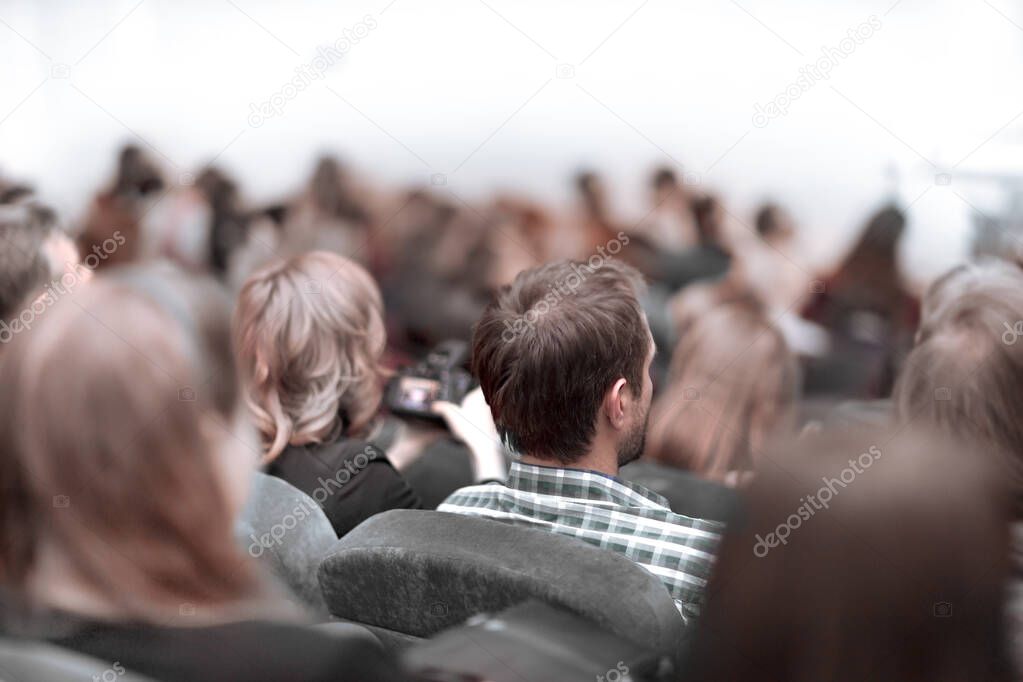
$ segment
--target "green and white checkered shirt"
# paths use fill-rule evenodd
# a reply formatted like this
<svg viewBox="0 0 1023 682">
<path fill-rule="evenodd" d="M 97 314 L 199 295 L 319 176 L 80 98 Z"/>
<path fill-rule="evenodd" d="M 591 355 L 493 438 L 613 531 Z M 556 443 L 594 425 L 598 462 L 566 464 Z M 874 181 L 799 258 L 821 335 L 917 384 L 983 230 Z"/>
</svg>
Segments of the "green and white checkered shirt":
<svg viewBox="0 0 1023 682">
<path fill-rule="evenodd" d="M 715 552 L 724 529 L 721 523 L 688 517 L 672 512 L 665 498 L 638 485 L 594 471 L 532 465 L 513 461 L 506 485 L 495 483 L 465 487 L 453 493 L 438 507 L 438 511 L 485 517 L 517 525 L 528 526 L 576 538 L 599 547 L 621 553 L 655 575 L 664 583 L 684 618 L 698 615 L 703 602 L 704 590 L 711 573 Z"/>
</svg>

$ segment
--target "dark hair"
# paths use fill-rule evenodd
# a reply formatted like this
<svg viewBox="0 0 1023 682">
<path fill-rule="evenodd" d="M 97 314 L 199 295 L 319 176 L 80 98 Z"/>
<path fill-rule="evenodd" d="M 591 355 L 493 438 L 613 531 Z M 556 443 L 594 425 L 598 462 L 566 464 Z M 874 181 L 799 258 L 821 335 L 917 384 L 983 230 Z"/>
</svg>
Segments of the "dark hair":
<svg viewBox="0 0 1023 682">
<path fill-rule="evenodd" d="M 766 203 L 759 208 L 755 215 L 755 228 L 758 235 L 767 240 L 786 228 L 786 217 L 784 211 L 779 205 L 772 203 Z"/>
<path fill-rule="evenodd" d="M 475 328 L 471 361 L 502 438 L 517 452 L 570 464 L 584 455 L 596 432 L 596 415 L 606 394 L 615 381 L 623 377 L 636 396 L 642 388 L 643 370 L 651 344 L 647 322 L 636 297 L 644 285 L 638 272 L 628 266 L 604 259 L 597 266 L 580 261 L 559 261 L 521 272 L 512 283 L 501 288 Z"/>
<path fill-rule="evenodd" d="M 249 219 L 241 208 L 241 201 L 237 184 L 220 170 L 214 167 L 208 167 L 197 177 L 196 186 L 205 197 L 210 209 L 210 232 L 208 250 L 211 268 L 220 277 L 227 271 L 231 254 L 245 242 Z"/>
<path fill-rule="evenodd" d="M 722 542 L 696 646 L 692 680 L 741 682 L 830 680 L 834 682 L 958 682 L 962 680 L 1010 680 L 1002 609 L 1008 572 L 1008 522 L 1000 482 L 988 463 L 963 455 L 963 444 L 909 430 L 895 434 L 881 430 L 852 434 L 825 433 L 775 449 L 765 458 L 745 497 L 748 522 L 733 524 Z"/>
<path fill-rule="evenodd" d="M 665 167 L 661 167 L 656 169 L 652 177 L 651 183 L 653 188 L 659 190 L 665 188 L 675 187 L 678 183 L 676 174 L 671 168 Z"/>
<path fill-rule="evenodd" d="M 859 238 L 834 275 L 834 281 L 830 288 L 837 292 L 842 291 L 846 297 L 861 304 L 881 310 L 894 310 L 903 304 L 904 297 L 897 255 L 898 246 L 906 226 L 906 217 L 903 211 L 893 205 L 882 208 L 871 217 Z"/>
<path fill-rule="evenodd" d="M 332 218 L 338 218 L 360 224 L 368 222 L 370 216 L 352 194 L 344 167 L 336 158 L 324 156 L 318 160 L 310 182 L 310 195 L 317 209 Z"/>
<path fill-rule="evenodd" d="M 0 322 L 11 318 L 31 295 L 59 276 L 59 265 L 51 262 L 44 247 L 48 239 L 57 232 L 55 216 L 51 210 L 34 203 L 0 206 Z"/>
<path fill-rule="evenodd" d="M 150 161 L 139 147 L 134 145 L 125 145 L 119 153 L 117 173 L 114 188 L 115 195 L 130 197 L 143 196 L 155 191 L 162 189 L 164 183 L 156 166 Z"/>
<path fill-rule="evenodd" d="M 921 342 L 910 354 L 896 385 L 893 396 L 899 420 L 923 420 L 951 434 L 967 434 L 986 444 L 984 451 L 997 458 L 1012 488 L 1017 518 L 1023 519 L 1023 357 L 1023 337 L 1017 338 L 1017 326 L 1023 319 L 1023 286 L 1014 288 L 995 279 L 985 287 L 975 284 L 972 291 L 945 305 L 923 331 Z"/>
<path fill-rule="evenodd" d="M 719 199 L 711 194 L 694 200 L 692 206 L 696 219 L 701 245 L 724 248 L 723 239 L 723 205 Z"/>
</svg>

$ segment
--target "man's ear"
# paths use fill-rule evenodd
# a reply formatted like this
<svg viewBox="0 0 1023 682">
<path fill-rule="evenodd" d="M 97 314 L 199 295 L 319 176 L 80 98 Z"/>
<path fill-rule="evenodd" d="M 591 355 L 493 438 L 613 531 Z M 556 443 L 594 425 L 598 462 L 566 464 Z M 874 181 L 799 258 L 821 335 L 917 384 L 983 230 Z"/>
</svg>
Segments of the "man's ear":
<svg viewBox="0 0 1023 682">
<path fill-rule="evenodd" d="M 607 417 L 612 426 L 616 429 L 624 429 L 628 411 L 628 406 L 627 402 L 630 398 L 628 391 L 626 378 L 622 377 L 617 380 L 608 391 L 605 397 L 604 404 L 604 410 Z"/>
</svg>

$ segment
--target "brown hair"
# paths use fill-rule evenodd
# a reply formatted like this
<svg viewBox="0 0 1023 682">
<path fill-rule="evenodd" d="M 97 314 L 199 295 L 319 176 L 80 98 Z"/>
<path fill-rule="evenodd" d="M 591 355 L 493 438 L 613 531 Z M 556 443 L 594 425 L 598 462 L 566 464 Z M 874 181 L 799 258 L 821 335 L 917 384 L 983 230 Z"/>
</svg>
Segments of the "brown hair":
<svg viewBox="0 0 1023 682">
<path fill-rule="evenodd" d="M 741 682 L 831 680 L 835 682 L 960 682 L 964 680 L 1005 681 L 1009 678 L 1002 609 L 1008 570 L 1008 529 L 1005 500 L 996 476 L 985 462 L 961 455 L 963 445 L 909 431 L 893 436 L 884 430 L 855 435 L 826 433 L 777 448 L 764 461 L 745 497 L 748 522 L 732 526 L 722 543 L 694 651 L 693 680 Z"/>
<path fill-rule="evenodd" d="M 893 315 L 900 313 L 900 308 L 904 303 L 905 294 L 898 261 L 898 245 L 905 231 L 906 219 L 902 210 L 893 205 L 882 208 L 872 216 L 856 242 L 835 273 L 829 286 L 829 292 L 842 295 L 850 303 Z"/>
<path fill-rule="evenodd" d="M 234 334 L 240 367 L 247 384 L 246 400 L 266 445 L 265 463 L 273 460 L 289 445 L 316 443 L 337 437 L 342 430 L 355 434 L 365 429 L 376 414 L 382 397 L 384 372 L 380 362 L 386 343 L 381 295 L 371 276 L 357 263 L 329 252 L 309 252 L 263 268 L 249 278 L 241 290 L 234 318 Z"/>
<path fill-rule="evenodd" d="M 994 279 L 988 286 L 974 285 L 973 290 L 944 305 L 938 318 L 931 320 L 923 331 L 920 344 L 910 353 L 893 395 L 898 418 L 904 422 L 921 419 L 951 434 L 967 434 L 986 444 L 985 450 L 997 458 L 1013 489 L 1017 518 L 1023 518 L 1023 356 L 1023 336 L 1017 337 L 1017 329 L 1023 331 L 1023 287 L 1010 287 Z"/>
<path fill-rule="evenodd" d="M 521 272 L 512 283 L 501 288 L 480 319 L 473 336 L 472 364 L 503 440 L 517 452 L 569 464 L 584 456 L 596 433 L 596 415 L 608 389 L 623 376 L 635 396 L 643 389 L 643 370 L 651 345 L 650 333 L 637 297 L 643 285 L 639 273 L 630 267 L 595 255 L 589 262 L 559 261 Z"/>
<path fill-rule="evenodd" d="M 734 304 L 715 309 L 698 320 L 684 333 L 673 354 L 668 383 L 652 408 L 647 454 L 657 461 L 694 472 L 705 477 L 721 480 L 730 472 L 752 470 L 754 454 L 789 425 L 797 392 L 797 367 L 782 334 L 753 306 Z"/>
<path fill-rule="evenodd" d="M 229 604 L 257 592 L 256 580 L 232 539 L 232 516 L 213 445 L 203 424 L 204 416 L 230 422 L 239 401 L 231 355 L 226 303 L 210 285 L 190 284 L 184 275 L 134 275 L 118 280 L 100 280 L 49 309 L 33 330 L 14 339 L 0 363 L 0 440 L 5 450 L 0 462 L 0 543 L 5 548 L 0 561 L 0 585 L 27 596 L 44 547 L 52 547 L 67 560 L 76 580 L 126 616 L 161 622 L 185 602 L 201 608 Z"/>
</svg>

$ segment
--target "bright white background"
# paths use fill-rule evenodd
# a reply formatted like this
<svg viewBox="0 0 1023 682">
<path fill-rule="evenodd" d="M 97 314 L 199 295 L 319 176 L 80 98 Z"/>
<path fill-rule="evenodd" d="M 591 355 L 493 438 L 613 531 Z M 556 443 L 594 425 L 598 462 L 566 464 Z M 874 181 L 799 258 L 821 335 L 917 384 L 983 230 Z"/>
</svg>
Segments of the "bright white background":
<svg viewBox="0 0 1023 682">
<path fill-rule="evenodd" d="M 361 2 L 270 2 L 263 0 L 67 2 L 4 0 L 0 2 L 0 173 L 33 182 L 73 222 L 112 169 L 114 149 L 129 140 L 149 148 L 175 177 L 216 157 L 254 200 L 276 199 L 298 188 L 320 150 L 334 150 L 377 183 L 427 183 L 433 173 L 445 173 L 449 189 L 472 201 L 498 189 L 513 190 L 558 204 L 568 200 L 570 172 L 585 164 L 607 174 L 622 217 L 641 217 L 644 183 L 653 164 L 676 161 L 724 196 L 746 220 L 758 201 L 771 197 L 790 207 L 804 231 L 803 258 L 808 267 L 825 265 L 841 254 L 868 213 L 896 194 L 913 207 L 905 261 L 917 279 L 925 279 L 962 254 L 973 207 L 994 214 L 1006 200 L 994 184 L 970 182 L 964 171 L 1023 174 L 1023 6 L 1010 0 L 646 0 L 599 2 L 579 0 L 376 0 Z M 755 103 L 766 103 L 799 76 L 799 71 L 873 14 L 882 27 L 767 127 L 755 128 L 751 121 Z M 270 98 L 306 63 L 369 15 L 377 25 L 315 84 L 287 102 L 283 114 L 255 128 L 248 124 L 250 105 Z M 556 78 L 558 65 L 572 65 L 574 78 Z M 950 172 L 952 185 L 935 185 L 938 172 Z"/>
</svg>

